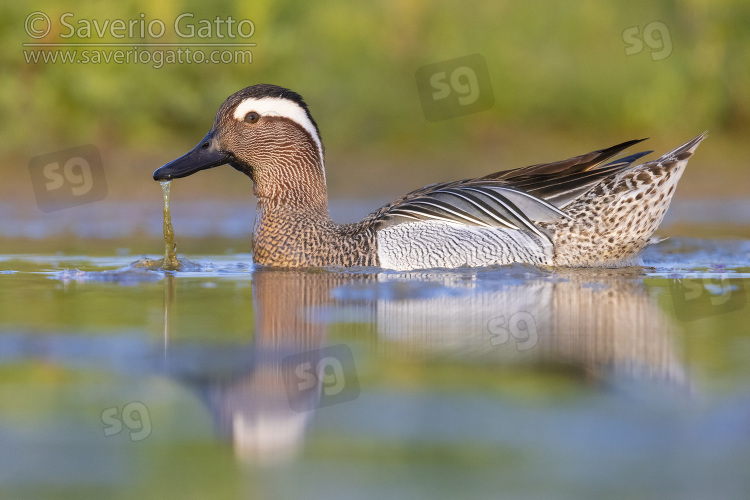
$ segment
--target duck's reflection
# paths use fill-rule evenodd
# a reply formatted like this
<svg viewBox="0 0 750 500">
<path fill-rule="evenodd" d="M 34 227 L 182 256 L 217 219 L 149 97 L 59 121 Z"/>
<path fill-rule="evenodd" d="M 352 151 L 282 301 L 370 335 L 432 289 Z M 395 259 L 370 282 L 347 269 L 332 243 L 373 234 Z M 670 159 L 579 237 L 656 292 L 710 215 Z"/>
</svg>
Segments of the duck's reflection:
<svg viewBox="0 0 750 500">
<path fill-rule="evenodd" d="M 255 323 L 252 347 L 245 352 L 237 351 L 219 368 L 211 360 L 209 369 L 197 375 L 193 369 L 187 378 L 183 367 L 176 367 L 176 372 L 200 391 L 214 418 L 220 435 L 232 441 L 237 455 L 243 460 L 268 463 L 281 461 L 295 455 L 301 443 L 305 429 L 316 408 L 327 405 L 320 397 L 327 394 L 340 397 L 342 380 L 356 375 L 342 371 L 340 354 L 331 358 L 329 349 L 325 345 L 328 324 L 314 319 L 316 309 L 335 303 L 330 291 L 342 284 L 371 279 L 365 275 L 346 277 L 338 274 L 297 271 L 279 271 L 259 270 L 253 273 L 253 300 Z"/>
<path fill-rule="evenodd" d="M 528 367 L 562 365 L 592 376 L 635 377 L 681 390 L 686 387 L 684 372 L 674 347 L 671 323 L 646 290 L 641 269 L 594 271 L 542 271 L 532 267 L 520 266 L 495 269 L 429 273 L 349 273 L 255 270 L 252 278 L 255 324 L 253 345 L 245 352 L 238 353 L 217 372 L 210 369 L 190 378 L 211 410 L 221 434 L 233 442 L 237 455 L 245 460 L 269 462 L 287 459 L 299 451 L 306 428 L 317 408 L 354 398 L 359 390 L 351 349 L 346 345 L 327 342 L 326 335 L 330 324 L 358 322 L 370 325 L 367 331 L 377 331 L 377 341 L 369 353 L 370 340 L 357 341 L 357 350 L 376 364 L 378 359 L 399 359 L 408 363 L 447 358 L 452 362 L 518 364 Z"/>
<path fill-rule="evenodd" d="M 612 270 L 559 270 L 548 274 L 531 268 L 518 267 L 466 275 L 447 276 L 438 274 L 386 275 L 380 281 L 412 286 L 419 281 L 445 286 L 445 292 L 434 297 L 406 300 L 379 300 L 377 306 L 377 323 L 381 346 L 390 354 L 419 357 L 431 352 L 455 353 L 508 363 L 561 364 L 576 368 L 593 375 L 622 375 L 645 378 L 681 387 L 685 382 L 684 370 L 675 352 L 672 321 L 658 308 L 655 297 L 649 296 L 643 283 L 643 271 L 639 268 Z"/>
</svg>

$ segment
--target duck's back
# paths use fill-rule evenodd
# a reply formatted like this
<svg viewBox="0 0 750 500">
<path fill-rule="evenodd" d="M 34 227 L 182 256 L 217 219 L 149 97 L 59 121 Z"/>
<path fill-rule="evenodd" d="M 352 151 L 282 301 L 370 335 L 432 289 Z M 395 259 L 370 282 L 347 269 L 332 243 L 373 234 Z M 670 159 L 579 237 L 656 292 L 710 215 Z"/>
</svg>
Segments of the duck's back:
<svg viewBox="0 0 750 500">
<path fill-rule="evenodd" d="M 567 160 L 496 173 L 481 178 L 432 185 L 415 191 L 375 212 L 363 221 L 364 226 L 374 229 L 376 237 L 377 265 L 398 270 L 438 267 L 480 266 L 518 262 L 540 265 L 564 266 L 609 267 L 638 264 L 638 255 L 650 242 L 652 234 L 661 222 L 689 157 L 704 138 L 703 134 L 652 162 L 632 167 L 634 161 L 647 153 L 638 153 L 602 166 L 605 161 L 638 141 L 632 141 Z"/>
</svg>

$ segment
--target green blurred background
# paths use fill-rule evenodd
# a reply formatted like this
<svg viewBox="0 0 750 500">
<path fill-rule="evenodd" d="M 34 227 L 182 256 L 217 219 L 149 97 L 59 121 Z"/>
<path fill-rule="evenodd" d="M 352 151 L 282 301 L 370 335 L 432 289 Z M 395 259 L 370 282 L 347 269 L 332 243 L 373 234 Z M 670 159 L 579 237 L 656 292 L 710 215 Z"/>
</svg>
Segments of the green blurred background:
<svg viewBox="0 0 750 500">
<path fill-rule="evenodd" d="M 327 169 L 330 195 L 337 198 L 385 198 L 434 181 L 469 177 L 494 171 L 573 156 L 629 139 L 651 137 L 645 147 L 662 153 L 708 129 L 711 135 L 694 157 L 678 191 L 678 197 L 746 197 L 750 190 L 745 172 L 745 145 L 750 127 L 750 3 L 744 0 L 528 2 L 460 2 L 409 0 L 370 2 L 219 1 L 215 2 L 138 0 L 83 2 L 67 5 L 57 0 L 3 5 L 0 20 L 1 57 L 0 94 L 3 181 L 0 190 L 3 200 L 34 205 L 27 163 L 34 156 L 84 144 L 95 144 L 101 151 L 109 188 L 108 200 L 151 199 L 160 204 L 158 185 L 151 180 L 151 171 L 195 145 L 209 129 L 218 106 L 230 94 L 252 83 L 276 83 L 302 93 L 321 129 L 327 152 Z M 256 29 L 252 37 L 252 63 L 237 64 L 168 64 L 158 69 L 151 64 L 99 64 L 27 63 L 24 42 L 227 42 L 226 38 L 183 39 L 174 35 L 171 25 L 181 13 L 194 13 L 193 22 L 217 17 L 252 20 Z M 495 97 L 494 107 L 486 111 L 437 122 L 425 120 L 414 75 L 418 67 L 474 53 L 486 58 Z M 161 39 L 61 38 L 60 14 L 71 12 L 68 22 L 117 20 L 162 20 L 168 31 Z M 251 195 L 251 182 L 238 182 L 238 173 L 227 167 L 181 180 L 172 190 L 175 198 L 242 199 Z M 653 21 L 664 23 L 672 47 L 668 57 L 644 44 L 642 52 L 628 56 L 625 31 L 637 27 L 640 34 Z M 42 11 L 52 19 L 52 30 L 44 39 L 34 40 L 24 30 L 24 21 L 32 11 Z"/>
</svg>

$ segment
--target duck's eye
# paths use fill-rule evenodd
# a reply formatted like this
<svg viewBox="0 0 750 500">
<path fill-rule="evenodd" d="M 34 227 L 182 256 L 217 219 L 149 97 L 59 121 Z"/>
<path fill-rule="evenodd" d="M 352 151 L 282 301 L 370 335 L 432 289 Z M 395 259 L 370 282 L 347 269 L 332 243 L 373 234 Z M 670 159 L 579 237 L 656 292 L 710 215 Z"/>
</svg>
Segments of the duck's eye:
<svg viewBox="0 0 750 500">
<path fill-rule="evenodd" d="M 255 123 L 260 119 L 260 115 L 256 112 L 252 111 L 248 113 L 247 113 L 244 119 L 245 123 L 251 123 L 251 124 Z"/>
</svg>

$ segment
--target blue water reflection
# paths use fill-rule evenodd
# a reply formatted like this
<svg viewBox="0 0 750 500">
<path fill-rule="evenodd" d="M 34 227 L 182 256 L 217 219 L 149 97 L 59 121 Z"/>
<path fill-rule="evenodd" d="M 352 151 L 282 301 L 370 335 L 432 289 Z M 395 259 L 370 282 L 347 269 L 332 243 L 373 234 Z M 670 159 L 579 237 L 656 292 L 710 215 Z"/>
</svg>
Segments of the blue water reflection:
<svg viewBox="0 0 750 500">
<path fill-rule="evenodd" d="M 247 495 L 271 491 L 278 497 L 374 498 L 397 493 L 429 498 L 494 497 L 501 491 L 511 496 L 563 497 L 654 496 L 677 498 L 741 498 L 750 485 L 745 471 L 750 463 L 750 373 L 744 356 L 750 355 L 749 309 L 740 300 L 747 284 L 750 248 L 745 241 L 719 243 L 677 239 L 648 250 L 646 267 L 606 270 L 541 269 L 525 265 L 399 273 L 374 269 L 294 271 L 254 269 L 248 255 L 194 258 L 200 268 L 186 273 L 152 272 L 129 267 L 132 258 L 42 257 L 6 256 L 1 260 L 4 286 L 0 298 L 11 305 L 11 289 L 25 290 L 42 322 L 6 310 L 0 342 L 0 386 L 6 401 L 0 414 L 0 490 L 14 496 L 68 490 L 74 493 L 129 485 L 133 492 L 169 490 L 171 481 L 196 467 L 221 468 L 196 482 L 204 492 L 223 485 Z M 106 296 L 105 314 L 89 317 L 78 314 L 98 298 Z"/>
</svg>

